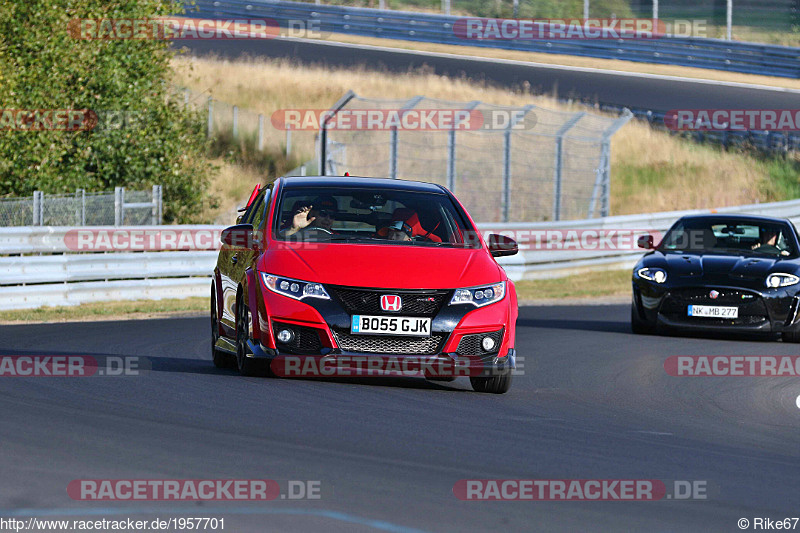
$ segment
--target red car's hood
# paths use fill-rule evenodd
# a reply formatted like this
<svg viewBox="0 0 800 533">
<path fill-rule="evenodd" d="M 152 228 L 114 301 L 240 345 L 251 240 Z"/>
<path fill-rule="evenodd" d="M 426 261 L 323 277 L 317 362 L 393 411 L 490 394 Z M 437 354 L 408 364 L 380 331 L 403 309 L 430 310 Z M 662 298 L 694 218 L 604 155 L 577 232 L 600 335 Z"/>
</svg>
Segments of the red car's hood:
<svg viewBox="0 0 800 533">
<path fill-rule="evenodd" d="M 326 244 L 315 247 L 305 246 L 287 246 L 282 243 L 278 248 L 266 251 L 259 261 L 257 268 L 261 271 L 302 280 L 329 284 L 381 288 L 413 288 L 426 289 L 466 287 L 497 282 L 506 278 L 501 269 L 485 249 L 468 249 L 420 246 L 355 244 Z"/>
</svg>

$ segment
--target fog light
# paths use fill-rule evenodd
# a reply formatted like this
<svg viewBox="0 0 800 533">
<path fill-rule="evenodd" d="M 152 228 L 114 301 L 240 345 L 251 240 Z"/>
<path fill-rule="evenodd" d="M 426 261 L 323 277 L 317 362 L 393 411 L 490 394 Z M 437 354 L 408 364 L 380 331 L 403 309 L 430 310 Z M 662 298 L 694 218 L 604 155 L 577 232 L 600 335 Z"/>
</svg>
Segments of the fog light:
<svg viewBox="0 0 800 533">
<path fill-rule="evenodd" d="M 495 346 L 495 340 L 488 336 L 483 338 L 482 343 L 482 347 L 484 351 L 488 352 L 492 351 Z"/>
<path fill-rule="evenodd" d="M 291 343 L 294 338 L 294 332 L 289 329 L 283 329 L 278 332 L 277 336 L 277 340 L 282 343 L 285 344 Z"/>
</svg>

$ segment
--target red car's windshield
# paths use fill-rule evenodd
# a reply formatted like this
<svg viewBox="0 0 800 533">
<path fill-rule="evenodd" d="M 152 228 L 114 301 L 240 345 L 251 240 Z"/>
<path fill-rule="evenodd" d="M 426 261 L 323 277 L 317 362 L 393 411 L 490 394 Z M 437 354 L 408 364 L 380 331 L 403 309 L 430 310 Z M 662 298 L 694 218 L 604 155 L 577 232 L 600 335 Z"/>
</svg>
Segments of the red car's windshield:
<svg viewBox="0 0 800 533">
<path fill-rule="evenodd" d="M 367 242 L 381 244 L 423 246 L 480 247 L 480 243 L 475 230 L 448 195 L 440 193 L 385 189 L 349 188 L 303 187 L 284 190 L 274 220 L 274 239 L 290 241 Z"/>
</svg>

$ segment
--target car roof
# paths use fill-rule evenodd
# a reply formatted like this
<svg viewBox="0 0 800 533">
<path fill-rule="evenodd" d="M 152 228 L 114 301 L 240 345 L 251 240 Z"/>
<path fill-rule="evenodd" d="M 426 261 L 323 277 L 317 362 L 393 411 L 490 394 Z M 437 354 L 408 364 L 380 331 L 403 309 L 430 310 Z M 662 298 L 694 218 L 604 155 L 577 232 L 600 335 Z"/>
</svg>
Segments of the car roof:
<svg viewBox="0 0 800 533">
<path fill-rule="evenodd" d="M 305 176 L 284 178 L 281 186 L 290 189 L 308 187 L 338 187 L 349 188 L 388 189 L 436 193 L 441 194 L 445 193 L 444 188 L 436 184 L 418 181 L 413 181 L 397 179 L 348 176 Z"/>
<path fill-rule="evenodd" d="M 792 223 L 787 219 L 760 215 L 756 215 L 733 213 L 727 214 L 715 213 L 713 214 L 707 214 L 687 215 L 680 218 L 681 221 L 688 221 L 707 220 L 712 222 L 716 220 L 722 221 L 727 220 L 734 220 L 744 222 L 759 222 L 784 223 Z"/>
</svg>

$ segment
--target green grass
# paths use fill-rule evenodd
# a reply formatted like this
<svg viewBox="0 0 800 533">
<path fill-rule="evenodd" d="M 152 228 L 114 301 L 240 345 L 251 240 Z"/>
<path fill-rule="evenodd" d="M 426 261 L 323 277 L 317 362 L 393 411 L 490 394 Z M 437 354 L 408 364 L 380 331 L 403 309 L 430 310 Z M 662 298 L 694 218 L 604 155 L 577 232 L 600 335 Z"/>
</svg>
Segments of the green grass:
<svg viewBox="0 0 800 533">
<path fill-rule="evenodd" d="M 620 296 L 628 295 L 631 290 L 631 271 L 627 270 L 621 270 L 592 272 L 581 275 L 576 275 L 555 279 L 520 281 L 514 283 L 519 301 L 543 299 L 578 298 L 590 298 Z"/>
<path fill-rule="evenodd" d="M 50 322 L 123 317 L 130 318 L 144 318 L 152 314 L 167 313 L 196 312 L 208 310 L 208 299 L 203 297 L 193 297 L 184 299 L 168 299 L 155 301 L 145 300 L 91 303 L 74 306 L 48 307 L 32 309 L 5 311 L 0 312 L 0 322 Z"/>
<path fill-rule="evenodd" d="M 776 158 L 764 159 L 764 164 L 768 172 L 768 180 L 762 184 L 765 201 L 776 201 L 800 198 L 800 161 L 789 158 Z"/>
</svg>

